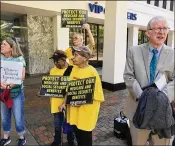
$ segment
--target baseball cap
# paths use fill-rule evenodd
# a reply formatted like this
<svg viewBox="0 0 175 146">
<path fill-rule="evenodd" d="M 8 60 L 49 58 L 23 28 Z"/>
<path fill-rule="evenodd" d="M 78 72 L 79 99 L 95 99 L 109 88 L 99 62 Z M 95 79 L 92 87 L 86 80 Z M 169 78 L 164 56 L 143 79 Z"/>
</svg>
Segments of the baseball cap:
<svg viewBox="0 0 175 146">
<path fill-rule="evenodd" d="M 53 56 L 48 59 L 51 59 L 58 60 L 62 58 L 67 58 L 66 53 L 65 55 L 64 51 L 59 51 L 61 50 L 57 51 L 59 50 L 55 51 L 53 55 L 51 55 Z"/>
<path fill-rule="evenodd" d="M 79 46 L 81 47 L 73 46 L 73 50 L 78 52 L 82 52 L 84 55 L 84 57 L 89 58 L 91 58 L 92 53 L 90 49 L 88 48 L 90 47 L 84 46 Z"/>
</svg>

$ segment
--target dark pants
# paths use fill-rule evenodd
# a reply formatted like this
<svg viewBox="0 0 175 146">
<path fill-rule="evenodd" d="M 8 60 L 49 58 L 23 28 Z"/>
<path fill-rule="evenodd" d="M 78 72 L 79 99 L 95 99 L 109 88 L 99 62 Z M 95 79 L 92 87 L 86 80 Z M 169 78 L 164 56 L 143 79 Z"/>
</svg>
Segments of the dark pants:
<svg viewBox="0 0 175 146">
<path fill-rule="evenodd" d="M 175 146 L 175 137 L 172 144 L 172 146 Z"/>
<path fill-rule="evenodd" d="M 58 144 L 61 144 L 62 127 L 64 118 L 64 116 L 62 112 L 57 112 L 59 113 L 54 113 L 54 121 L 55 131 L 54 142 Z M 73 132 L 69 132 L 67 135 L 68 145 L 71 146 L 75 146 L 74 141 L 74 137 Z"/>
<path fill-rule="evenodd" d="M 78 146 L 92 146 L 92 131 L 85 131 L 78 129 L 75 125 L 74 130 L 74 131 L 78 144 Z"/>
</svg>

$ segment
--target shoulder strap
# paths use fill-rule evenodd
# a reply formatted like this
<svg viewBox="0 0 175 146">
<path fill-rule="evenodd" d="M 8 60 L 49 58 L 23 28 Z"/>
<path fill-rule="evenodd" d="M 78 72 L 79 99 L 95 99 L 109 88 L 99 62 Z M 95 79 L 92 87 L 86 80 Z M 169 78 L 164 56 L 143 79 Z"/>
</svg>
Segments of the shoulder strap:
<svg viewBox="0 0 175 146">
<path fill-rule="evenodd" d="M 65 71 L 63 75 L 64 76 L 70 76 L 73 66 L 68 66 L 68 67 Z"/>
</svg>

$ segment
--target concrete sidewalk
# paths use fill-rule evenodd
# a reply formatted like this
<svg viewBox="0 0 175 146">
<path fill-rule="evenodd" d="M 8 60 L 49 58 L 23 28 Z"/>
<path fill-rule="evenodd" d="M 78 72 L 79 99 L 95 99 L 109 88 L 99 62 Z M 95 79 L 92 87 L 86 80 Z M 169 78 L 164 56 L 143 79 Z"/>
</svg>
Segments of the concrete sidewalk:
<svg viewBox="0 0 175 146">
<path fill-rule="evenodd" d="M 41 76 L 39 77 L 30 77 L 25 80 L 24 84 L 25 98 L 26 96 L 25 105 L 25 125 L 40 145 L 50 145 L 53 140 L 54 132 L 54 127 L 53 116 L 50 112 L 50 99 L 46 97 L 41 97 L 37 96 L 41 83 Z M 127 95 L 127 90 L 118 91 L 114 92 L 104 90 L 105 101 L 101 105 L 101 109 L 99 115 L 98 121 L 96 127 L 93 131 L 92 136 L 93 134 L 93 145 L 96 146 L 111 146 L 122 145 L 126 146 L 126 141 L 119 139 L 118 139 L 114 136 L 113 129 L 113 124 L 114 117 L 116 117 L 123 108 L 123 104 L 125 103 L 125 98 Z M 67 145 L 66 135 L 63 135 L 63 140 L 64 146 L 68 146 Z"/>
<path fill-rule="evenodd" d="M 16 132 L 15 126 L 15 122 L 13 117 L 12 119 L 12 128 L 10 136 L 12 141 L 10 141 L 12 142 L 8 145 L 13 146 L 17 145 L 18 141 L 17 141 L 19 138 Z M 29 146 L 38 146 L 39 144 L 38 143 L 26 127 L 25 126 L 26 135 L 25 133 L 26 139 L 27 141 L 26 146 L 28 145 Z M 3 135 L 2 136 L 3 131 L 1 126 L 1 128 L 1 138 Z"/>
</svg>

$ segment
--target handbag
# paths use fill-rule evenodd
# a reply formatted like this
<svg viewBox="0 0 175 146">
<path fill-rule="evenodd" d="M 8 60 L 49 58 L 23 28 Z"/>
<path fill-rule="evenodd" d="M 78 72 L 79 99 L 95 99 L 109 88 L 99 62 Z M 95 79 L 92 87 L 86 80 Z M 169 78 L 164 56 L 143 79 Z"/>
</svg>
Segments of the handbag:
<svg viewBox="0 0 175 146">
<path fill-rule="evenodd" d="M 66 117 L 66 111 L 65 110 L 61 111 L 63 112 L 63 132 L 64 134 L 68 134 L 69 132 L 73 132 L 73 126 L 68 123 L 67 124 Z"/>
<path fill-rule="evenodd" d="M 129 127 L 127 122 L 129 119 L 124 115 L 123 111 L 120 111 L 120 113 L 118 117 L 114 118 L 114 133 L 116 137 L 123 140 L 127 140 L 127 142 L 128 146 L 132 146 L 132 141 Z"/>
<path fill-rule="evenodd" d="M 16 86 L 11 89 L 10 88 L 11 98 L 12 99 L 18 96 L 21 92 L 21 85 L 18 85 Z"/>
<path fill-rule="evenodd" d="M 11 108 L 13 105 L 13 101 L 10 96 L 12 96 L 10 94 L 10 90 L 8 89 L 3 89 L 5 90 L 1 90 L 0 101 L 4 103 L 7 107 L 7 108 Z"/>
</svg>

